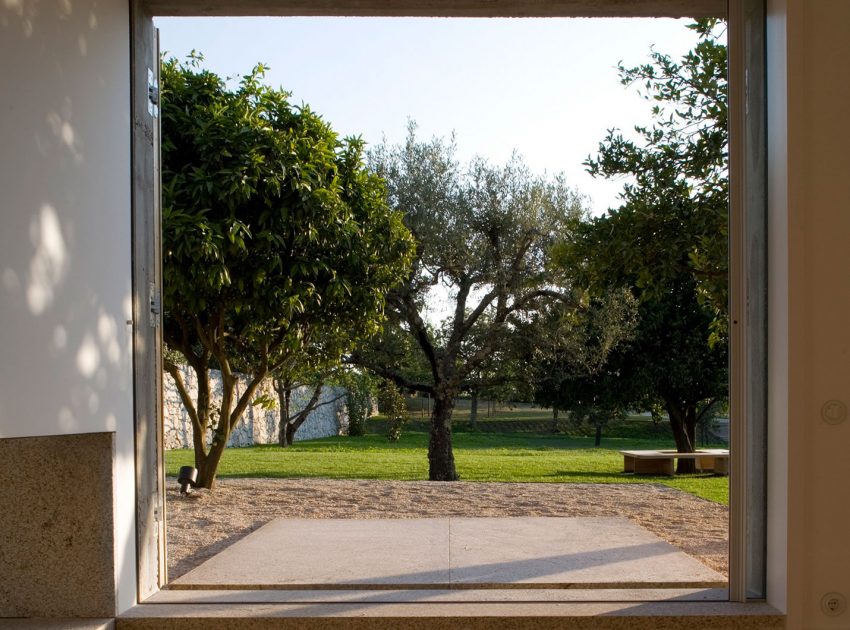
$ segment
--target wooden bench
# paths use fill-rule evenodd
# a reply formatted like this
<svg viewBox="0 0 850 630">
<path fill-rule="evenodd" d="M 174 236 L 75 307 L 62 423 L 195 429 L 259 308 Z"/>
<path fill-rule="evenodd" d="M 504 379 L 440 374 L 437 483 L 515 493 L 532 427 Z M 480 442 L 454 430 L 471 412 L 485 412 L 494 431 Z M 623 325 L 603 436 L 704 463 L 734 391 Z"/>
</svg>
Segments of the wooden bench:
<svg viewBox="0 0 850 630">
<path fill-rule="evenodd" d="M 680 453 L 674 450 L 625 450 L 620 452 L 624 457 L 624 472 L 638 474 L 650 474 L 674 476 L 674 459 L 694 459 L 697 471 L 706 472 L 713 472 L 717 474 L 728 475 L 729 469 L 729 449 L 703 449 L 692 453 Z"/>
</svg>

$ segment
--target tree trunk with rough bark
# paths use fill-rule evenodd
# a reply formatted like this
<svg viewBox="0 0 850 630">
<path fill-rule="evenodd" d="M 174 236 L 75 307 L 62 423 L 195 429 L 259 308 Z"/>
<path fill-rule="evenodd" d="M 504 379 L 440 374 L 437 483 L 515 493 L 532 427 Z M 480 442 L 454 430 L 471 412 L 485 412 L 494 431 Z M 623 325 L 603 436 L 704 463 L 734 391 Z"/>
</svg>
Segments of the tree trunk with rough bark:
<svg viewBox="0 0 850 630">
<path fill-rule="evenodd" d="M 274 386 L 278 395 L 280 412 L 278 431 L 278 444 L 282 447 L 287 447 L 292 443 L 290 439 L 289 430 L 288 430 L 290 414 L 291 385 L 275 378 Z"/>
<path fill-rule="evenodd" d="M 226 440 L 217 442 L 211 445 L 209 451 L 197 465 L 198 469 L 198 480 L 195 486 L 213 490 L 215 483 L 217 470 L 226 445 Z"/>
<path fill-rule="evenodd" d="M 266 372 L 255 375 L 247 385 L 243 394 L 235 398 L 234 394 L 238 378 L 229 370 L 229 366 L 222 365 L 222 390 L 222 398 L 218 411 L 218 417 L 213 427 L 213 435 L 211 444 L 205 454 L 203 447 L 198 448 L 198 444 L 204 445 L 205 427 L 211 424 L 197 423 L 194 428 L 195 446 L 195 465 L 198 470 L 198 480 L 195 486 L 213 490 L 220 461 L 234 427 L 253 398 L 261 382 L 266 377 Z M 208 373 L 204 378 L 208 380 Z M 201 384 L 200 373 L 198 379 Z"/>
<path fill-rule="evenodd" d="M 681 406 L 674 401 L 666 400 L 665 405 L 668 412 L 676 446 L 679 453 L 693 453 L 695 449 L 696 411 L 695 406 Z M 696 472 L 696 463 L 694 459 L 683 459 L 677 459 L 676 474 L 690 474 Z"/>
<path fill-rule="evenodd" d="M 292 445 L 295 440 L 295 435 L 299 427 L 293 423 L 289 423 L 286 427 L 285 432 L 285 437 L 286 445 Z"/>
<path fill-rule="evenodd" d="M 557 433 L 559 429 L 559 410 L 553 406 L 552 413 L 551 433 Z"/>
<path fill-rule="evenodd" d="M 295 385 L 290 382 L 286 382 L 276 379 L 274 386 L 279 398 L 280 414 L 278 436 L 278 444 L 282 447 L 287 447 L 293 444 L 296 433 L 317 407 L 335 402 L 340 396 L 320 404 L 319 403 L 324 386 L 324 381 L 320 381 L 314 388 L 311 398 L 303 409 L 294 415 L 291 415 L 291 395 Z"/>
<path fill-rule="evenodd" d="M 197 421 L 193 423 L 193 440 L 194 460 L 199 470 L 199 480 L 201 480 L 199 463 L 204 462 L 207 456 L 205 447 L 206 443 L 206 429 L 211 425 L 210 418 L 211 411 L 210 378 L 209 371 L 205 366 L 201 369 L 195 368 L 198 388 L 195 410 Z"/>
<path fill-rule="evenodd" d="M 430 438 L 428 451 L 429 467 L 429 481 L 455 481 L 459 480 L 456 470 L 452 446 L 451 422 L 455 393 L 437 389 L 434 396 L 434 406 L 431 418 Z"/>
<path fill-rule="evenodd" d="M 603 428 L 602 424 L 597 423 L 595 426 L 595 447 L 601 447 L 602 430 Z"/>
</svg>

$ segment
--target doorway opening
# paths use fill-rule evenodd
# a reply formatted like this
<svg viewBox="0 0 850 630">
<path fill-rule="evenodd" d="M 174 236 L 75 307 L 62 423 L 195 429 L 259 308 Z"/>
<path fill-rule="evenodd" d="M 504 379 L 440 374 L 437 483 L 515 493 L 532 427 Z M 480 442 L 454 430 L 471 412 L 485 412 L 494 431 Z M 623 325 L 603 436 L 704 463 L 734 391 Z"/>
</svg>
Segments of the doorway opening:
<svg viewBox="0 0 850 630">
<path fill-rule="evenodd" d="M 356 502 L 350 502 L 349 504 L 349 508 L 357 509 L 356 508 L 357 506 Z M 433 585 L 436 584 L 440 584 L 442 583 L 436 580 L 435 580 L 429 583 Z M 303 94 L 304 100 L 308 101 L 310 100 L 308 96 Z M 457 498 L 456 503 L 460 503 L 463 499 L 458 499 Z M 297 539 L 292 543 L 296 545 L 298 544 Z M 547 412 L 547 413 L 551 415 L 551 411 Z M 639 420 L 635 419 L 634 421 L 635 423 Z M 168 46 L 166 41 L 166 43 L 166 49 Z M 651 420 L 646 421 L 650 423 Z M 470 405 L 471 407 L 471 402 Z"/>
</svg>

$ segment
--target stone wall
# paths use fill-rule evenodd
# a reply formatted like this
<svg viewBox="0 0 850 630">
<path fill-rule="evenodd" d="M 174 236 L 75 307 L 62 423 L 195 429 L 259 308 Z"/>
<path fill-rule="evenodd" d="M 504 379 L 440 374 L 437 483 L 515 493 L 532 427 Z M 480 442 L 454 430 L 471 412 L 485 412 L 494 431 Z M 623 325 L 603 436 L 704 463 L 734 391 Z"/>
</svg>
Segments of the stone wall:
<svg viewBox="0 0 850 630">
<path fill-rule="evenodd" d="M 314 410 L 295 434 L 295 441 L 345 434 L 347 430 L 347 410 L 345 402 L 345 389 L 338 387 L 324 387 L 319 403 L 325 403 Z M 280 411 L 277 406 L 270 409 L 258 404 L 247 408 L 238 424 L 234 428 L 227 445 L 229 447 L 241 447 L 256 444 L 277 444 L 279 415 Z M 193 448 L 193 439 L 191 420 L 182 402 L 172 377 L 168 374 L 164 374 L 163 388 L 165 449 Z M 304 386 L 293 392 L 290 404 L 292 414 L 304 408 L 313 393 L 312 388 Z M 221 398 L 222 385 L 220 371 L 211 370 L 212 408 L 216 408 Z M 197 381 L 194 371 L 187 366 L 181 366 L 182 376 L 190 396 L 194 399 L 197 393 Z M 269 379 L 257 391 L 256 397 L 265 397 L 277 402 L 277 395 Z M 235 395 L 236 399 L 245 390 L 248 380 L 243 377 L 237 383 Z M 212 432 L 208 431 L 207 444 L 211 441 Z"/>
</svg>

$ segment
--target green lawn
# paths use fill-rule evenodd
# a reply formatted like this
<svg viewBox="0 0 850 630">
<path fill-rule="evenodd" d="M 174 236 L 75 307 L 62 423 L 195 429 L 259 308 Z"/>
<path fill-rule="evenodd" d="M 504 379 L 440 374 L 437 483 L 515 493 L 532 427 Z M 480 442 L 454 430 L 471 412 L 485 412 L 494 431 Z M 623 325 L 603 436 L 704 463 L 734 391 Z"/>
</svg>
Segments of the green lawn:
<svg viewBox="0 0 850 630">
<path fill-rule="evenodd" d="M 704 474 L 673 477 L 623 475 L 621 449 L 644 449 L 671 448 L 672 440 L 655 438 L 612 437 L 603 439 L 603 448 L 594 448 L 592 437 L 570 437 L 559 434 L 460 432 L 454 434 L 454 449 L 459 476 L 466 481 L 588 483 L 661 483 L 722 504 L 728 504 L 728 478 Z M 268 445 L 226 450 L 219 468 L 219 477 L 266 477 L 295 478 L 304 477 L 415 480 L 427 480 L 427 433 L 408 431 L 398 443 L 388 443 L 382 435 L 369 435 L 361 437 L 335 437 L 299 442 L 286 449 Z M 193 454 L 189 449 L 166 452 L 166 474 L 176 475 L 179 466 L 193 464 Z"/>
</svg>

